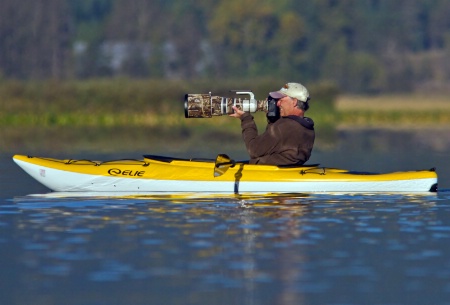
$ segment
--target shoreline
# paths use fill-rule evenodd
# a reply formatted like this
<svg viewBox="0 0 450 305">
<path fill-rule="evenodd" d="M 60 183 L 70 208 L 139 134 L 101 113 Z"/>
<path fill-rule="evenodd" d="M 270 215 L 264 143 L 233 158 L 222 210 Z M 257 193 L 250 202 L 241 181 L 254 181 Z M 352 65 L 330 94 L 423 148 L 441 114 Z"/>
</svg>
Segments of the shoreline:
<svg viewBox="0 0 450 305">
<path fill-rule="evenodd" d="M 0 130 L 0 153 L 13 154 L 79 154 L 92 152 L 109 154 L 132 153 L 139 152 L 153 154 L 176 155 L 180 156 L 184 153 L 194 153 L 202 157 L 206 157 L 219 153 L 233 153 L 245 157 L 246 153 L 244 144 L 241 137 L 240 129 L 237 125 L 235 129 L 223 130 L 215 128 L 207 130 L 196 130 L 185 128 L 154 129 L 145 127 L 111 128 L 79 128 L 61 127 L 41 128 L 37 129 L 32 127 L 22 128 L 4 129 Z M 413 128 L 402 126 L 379 127 L 367 126 L 340 126 L 331 131 L 317 131 L 315 149 L 321 151 L 338 151 L 350 149 L 360 151 L 421 150 L 425 151 L 444 152 L 450 151 L 450 126 L 419 127 Z"/>
</svg>

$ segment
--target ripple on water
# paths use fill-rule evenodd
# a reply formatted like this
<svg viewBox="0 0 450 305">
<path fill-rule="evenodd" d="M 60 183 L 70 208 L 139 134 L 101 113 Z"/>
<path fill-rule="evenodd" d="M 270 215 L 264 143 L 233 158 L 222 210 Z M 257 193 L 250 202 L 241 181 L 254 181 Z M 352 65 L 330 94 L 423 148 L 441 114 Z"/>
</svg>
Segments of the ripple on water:
<svg viewBox="0 0 450 305">
<path fill-rule="evenodd" d="M 359 195 L 351 196 L 310 195 L 305 197 L 248 199 L 234 198 L 212 200 L 128 199 L 41 199 L 17 198 L 14 205 L 0 206 L 1 241 L 3 249 L 9 249 L 2 259 L 15 262 L 4 271 L 13 274 L 19 269 L 21 278 L 27 278 L 38 293 L 44 293 L 50 282 L 54 295 L 68 291 L 80 292 L 76 286 L 88 281 L 93 289 L 114 295 L 122 290 L 110 288 L 132 285 L 137 293 L 147 299 L 154 300 L 157 291 L 176 291 L 180 294 L 207 301 L 201 294 L 216 296 L 230 288 L 234 294 L 266 296 L 256 299 L 255 304 L 268 304 L 286 291 L 310 304 L 332 303 L 362 303 L 347 300 L 364 300 L 369 295 L 383 294 L 387 286 L 397 288 L 391 292 L 393 303 L 400 303 L 404 295 L 418 289 L 422 295 L 438 294 L 450 298 L 450 262 L 450 205 L 445 198 L 434 199 L 426 197 L 422 202 L 419 197 Z M 10 278 L 17 287 L 24 287 L 20 279 Z M 384 304 L 382 298 L 373 303 Z"/>
</svg>

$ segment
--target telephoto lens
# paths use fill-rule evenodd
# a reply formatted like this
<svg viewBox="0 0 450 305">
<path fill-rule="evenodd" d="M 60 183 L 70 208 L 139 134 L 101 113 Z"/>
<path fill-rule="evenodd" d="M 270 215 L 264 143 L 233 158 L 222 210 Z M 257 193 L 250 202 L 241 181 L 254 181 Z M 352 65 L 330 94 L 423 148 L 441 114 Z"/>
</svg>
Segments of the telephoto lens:
<svg viewBox="0 0 450 305">
<path fill-rule="evenodd" d="M 214 116 L 228 115 L 233 113 L 234 111 L 232 107 L 235 106 L 239 109 L 248 112 L 264 111 L 267 112 L 268 107 L 267 100 L 258 101 L 254 99 L 254 96 L 252 92 L 244 91 L 237 91 L 236 94 L 248 94 L 250 98 L 248 99 L 223 97 L 219 96 L 213 96 L 210 94 L 186 94 L 184 104 L 186 118 L 210 118 Z"/>
</svg>

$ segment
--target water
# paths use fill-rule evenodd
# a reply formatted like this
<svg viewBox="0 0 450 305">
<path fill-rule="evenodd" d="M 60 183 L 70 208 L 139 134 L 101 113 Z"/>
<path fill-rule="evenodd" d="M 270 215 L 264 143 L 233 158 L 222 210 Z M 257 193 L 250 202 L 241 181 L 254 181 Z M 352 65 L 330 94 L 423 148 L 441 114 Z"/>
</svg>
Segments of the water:
<svg viewBox="0 0 450 305">
<path fill-rule="evenodd" d="M 45 194 L 49 191 L 35 182 L 10 161 L 10 156 L 1 156 L 0 239 L 0 279 L 1 283 L 0 304 L 99 304 L 368 304 L 450 304 L 450 185 L 448 159 L 445 154 L 431 154 L 426 157 L 408 154 L 349 154 L 319 153 L 310 161 L 332 166 L 363 170 L 387 171 L 438 167 L 440 193 L 424 196 L 386 194 L 330 195 L 325 194 L 250 198 L 176 199 L 168 197 L 120 198 L 57 198 L 43 195 L 31 196 L 27 194 Z"/>
</svg>

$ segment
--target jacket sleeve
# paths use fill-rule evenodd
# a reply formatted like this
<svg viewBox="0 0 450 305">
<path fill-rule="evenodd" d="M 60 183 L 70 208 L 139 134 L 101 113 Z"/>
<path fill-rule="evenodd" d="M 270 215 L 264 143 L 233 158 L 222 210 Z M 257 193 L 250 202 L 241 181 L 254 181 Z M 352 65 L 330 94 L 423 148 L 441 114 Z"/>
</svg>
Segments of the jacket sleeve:
<svg viewBox="0 0 450 305">
<path fill-rule="evenodd" d="M 250 157 L 251 158 L 257 158 L 266 155 L 272 151 L 277 146 L 280 139 L 279 131 L 275 124 L 269 124 L 267 127 L 265 132 L 260 135 L 258 135 L 257 127 L 252 115 L 245 113 L 241 118 L 241 123 L 243 139 Z"/>
</svg>

